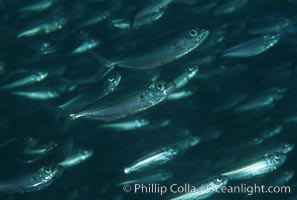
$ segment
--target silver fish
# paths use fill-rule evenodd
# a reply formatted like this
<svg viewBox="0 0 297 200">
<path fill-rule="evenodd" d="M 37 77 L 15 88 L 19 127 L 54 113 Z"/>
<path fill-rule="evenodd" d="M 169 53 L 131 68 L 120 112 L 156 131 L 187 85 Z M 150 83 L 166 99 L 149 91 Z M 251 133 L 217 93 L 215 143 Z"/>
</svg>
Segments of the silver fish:
<svg viewBox="0 0 297 200">
<path fill-rule="evenodd" d="M 35 3 L 31 3 L 33 4 L 24 7 L 20 9 L 20 12 L 27 12 L 31 14 L 32 13 L 36 12 L 40 12 L 48 9 L 52 6 L 58 1 L 56 0 L 42 0 Z"/>
<path fill-rule="evenodd" d="M 259 23 L 259 20 L 257 20 L 257 24 L 256 25 L 251 27 L 249 31 L 250 34 L 256 34 L 254 35 L 260 34 L 260 35 L 264 34 L 275 33 L 280 33 L 285 32 L 285 30 L 293 24 L 291 19 L 285 18 L 279 18 L 271 17 L 273 18 L 265 19 L 266 20 L 262 23 Z"/>
<path fill-rule="evenodd" d="M 263 141 L 264 141 L 277 135 L 283 130 L 283 127 L 280 125 L 273 128 L 274 129 L 267 130 L 262 133 L 258 136 L 253 138 L 249 141 L 248 142 L 249 145 L 255 145 L 263 143 Z"/>
<path fill-rule="evenodd" d="M 169 101 L 174 101 L 186 98 L 191 96 L 195 93 L 191 90 L 183 90 L 175 92 L 174 92 L 169 95 L 167 99 Z"/>
<path fill-rule="evenodd" d="M 97 10 L 96 15 L 92 16 L 88 19 L 78 24 L 77 27 L 79 29 L 85 28 L 91 26 L 92 26 L 101 22 L 109 18 L 110 14 L 109 12 L 105 11 L 98 11 Z"/>
<path fill-rule="evenodd" d="M 95 103 L 87 107 L 80 112 L 68 115 L 71 119 L 84 118 L 93 120 L 97 120 L 110 121 L 123 118 L 137 113 L 142 112 L 160 103 L 172 92 L 175 87 L 173 83 L 166 83 L 162 81 L 158 81 L 156 82 L 152 82 L 139 89 L 128 92 L 124 91 L 115 93 L 105 98 L 101 101 Z M 116 96 L 120 96 L 120 98 L 116 98 Z"/>
<path fill-rule="evenodd" d="M 37 71 L 39 72 L 35 72 L 20 79 L 7 84 L 1 87 L 0 88 L 1 89 L 10 89 L 19 87 L 24 86 L 30 85 L 41 81 L 47 78 L 48 74 L 49 73 L 45 72 Z"/>
<path fill-rule="evenodd" d="M 109 70 L 111 70 L 115 67 L 129 68 L 136 69 L 145 69 L 152 68 L 167 64 L 172 62 L 186 55 L 191 52 L 195 49 L 202 44 L 209 34 L 209 31 L 207 30 L 196 28 L 191 28 L 189 29 L 184 29 L 172 32 L 167 33 L 157 38 L 147 42 L 137 48 L 133 51 L 122 57 L 118 59 L 113 61 L 109 61 L 103 58 L 98 55 L 96 56 L 99 61 L 103 63 L 105 67 Z"/>
<path fill-rule="evenodd" d="M 29 172 L 25 172 L 25 173 L 18 176 L 13 177 L 9 178 L 6 180 L 0 180 L 0 193 L 4 193 L 29 192 L 41 190 L 47 187 L 53 183 L 62 173 L 62 168 L 55 166 L 44 166 L 40 168 Z"/>
<path fill-rule="evenodd" d="M 190 65 L 186 67 L 185 68 L 181 74 L 172 81 L 176 84 L 174 85 L 176 85 L 175 90 L 179 89 L 183 87 L 188 84 L 191 79 L 195 76 L 196 76 L 199 70 L 199 66 L 198 66 L 194 64 L 195 65 Z"/>
<path fill-rule="evenodd" d="M 173 176 L 173 173 L 168 171 L 163 170 L 159 170 L 159 171 L 148 174 L 143 175 L 142 173 L 141 176 L 137 177 L 133 179 L 128 180 L 120 182 L 118 185 L 120 186 L 129 184 L 150 183 L 157 183 L 165 181 L 169 179 Z"/>
<path fill-rule="evenodd" d="M 71 153 L 70 154 L 66 159 L 58 164 L 60 166 L 64 168 L 68 168 L 79 164 L 87 160 L 93 155 L 93 151 L 92 150 L 84 149 L 79 149 Z"/>
<path fill-rule="evenodd" d="M 234 111 L 237 112 L 243 112 L 259 110 L 266 107 L 270 107 L 272 106 L 278 101 L 283 98 L 288 89 L 286 88 L 280 88 L 274 87 L 264 92 L 259 95 L 253 96 L 249 98 L 247 98 L 234 108 Z"/>
<path fill-rule="evenodd" d="M 200 200 L 208 198 L 213 195 L 217 193 L 222 187 L 226 186 L 229 180 L 230 179 L 226 176 L 218 175 L 220 176 L 215 176 L 210 178 L 205 182 L 201 184 L 194 184 L 197 185 L 193 190 L 185 194 L 183 194 L 173 198 L 170 199 L 172 200 L 191 200 L 195 199 Z"/>
<path fill-rule="evenodd" d="M 245 6 L 248 1 L 249 0 L 226 0 L 224 1 L 220 1 L 223 3 L 221 3 L 215 8 L 214 13 L 216 15 L 222 15 L 234 13 L 236 11 L 237 11 L 244 6 Z"/>
<path fill-rule="evenodd" d="M 263 157 L 247 164 L 237 167 L 233 167 L 235 168 L 231 170 L 223 173 L 221 174 L 229 177 L 229 178 L 237 180 L 242 180 L 251 178 L 259 175 L 268 173 L 273 171 L 277 169 L 283 165 L 287 157 L 287 154 L 282 153 L 278 152 L 273 152 L 275 153 L 271 153 L 267 154 Z"/>
<path fill-rule="evenodd" d="M 114 27 L 121 29 L 129 29 L 131 28 L 131 24 L 130 19 L 124 18 L 121 18 L 117 19 L 112 19 L 111 22 Z"/>
<path fill-rule="evenodd" d="M 118 87 L 121 81 L 122 77 L 119 73 L 113 73 L 105 77 L 100 84 L 100 85 L 95 84 L 94 86 L 78 95 L 73 98 L 72 98 L 61 105 L 59 107 L 65 110 L 72 111 L 80 111 L 89 105 L 97 101 L 114 92 Z"/>
<path fill-rule="evenodd" d="M 32 143 L 27 146 L 22 152 L 21 155 L 17 156 L 17 160 L 23 163 L 27 164 L 31 164 L 53 153 L 57 150 L 58 150 L 58 144 L 52 141 L 46 144 L 37 145 L 37 142 L 35 145 L 33 140 Z"/>
<path fill-rule="evenodd" d="M 224 57 L 237 57 L 241 58 L 255 56 L 260 54 L 266 51 L 271 48 L 277 44 L 280 38 L 279 35 L 275 34 L 266 34 L 268 35 L 261 36 L 259 37 L 243 43 L 230 48 L 224 51 L 223 56 Z"/>
<path fill-rule="evenodd" d="M 162 165 L 170 161 L 176 157 L 178 156 L 179 150 L 177 147 L 173 146 L 169 146 L 155 151 L 142 158 L 141 158 L 131 165 L 125 168 L 124 171 L 125 174 L 129 174 L 138 171 L 142 171 L 148 169 L 153 168 L 157 166 Z"/>
<path fill-rule="evenodd" d="M 149 125 L 149 120 L 141 118 L 140 119 L 136 119 L 127 121 L 123 121 L 111 123 L 107 123 L 99 126 L 101 128 L 113 130 L 118 131 L 128 131 L 138 129 L 145 126 Z"/>
<path fill-rule="evenodd" d="M 187 138 L 176 143 L 173 144 L 179 147 L 178 148 L 181 150 L 179 151 L 185 151 L 192 147 L 193 147 L 197 145 L 201 142 L 201 138 L 197 136 L 188 136 Z"/>
<path fill-rule="evenodd" d="M 136 15 L 133 22 L 133 29 L 138 29 L 144 26 L 152 23 L 160 19 L 163 15 L 165 10 L 168 6 L 170 4 L 175 0 L 149 0 L 151 1 L 147 1 L 146 4 L 143 9 L 140 10 Z"/>
<path fill-rule="evenodd" d="M 47 100 L 59 97 L 60 96 L 59 92 L 54 90 L 48 89 L 43 89 L 39 90 L 33 89 L 35 90 L 17 91 L 16 91 L 11 94 L 24 97 L 29 99 L 38 100 Z"/>
<path fill-rule="evenodd" d="M 63 18 L 60 18 L 54 19 L 44 23 L 33 26 L 23 31 L 17 35 L 17 38 L 28 37 L 30 37 L 42 34 L 48 34 L 55 31 L 62 29 L 67 23 L 67 19 L 62 17 Z"/>
<path fill-rule="evenodd" d="M 71 55 L 75 55 L 87 52 L 87 51 L 95 48 L 99 45 L 100 45 L 100 41 L 99 40 L 91 39 L 93 38 L 89 38 L 86 40 L 75 49 L 71 52 Z"/>
</svg>

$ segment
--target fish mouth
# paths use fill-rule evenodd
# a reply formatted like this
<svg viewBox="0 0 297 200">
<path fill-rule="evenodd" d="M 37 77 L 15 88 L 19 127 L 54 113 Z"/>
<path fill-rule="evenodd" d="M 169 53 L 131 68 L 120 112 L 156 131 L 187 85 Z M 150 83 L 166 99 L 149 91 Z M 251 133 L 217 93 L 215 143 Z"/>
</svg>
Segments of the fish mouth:
<svg viewBox="0 0 297 200">
<path fill-rule="evenodd" d="M 202 42 L 209 36 L 210 32 L 210 31 L 205 29 L 201 29 L 199 32 L 199 37 L 198 35 L 197 40 Z"/>
<path fill-rule="evenodd" d="M 167 87 L 164 91 L 164 93 L 168 94 L 169 95 L 175 88 L 175 84 L 173 83 L 169 83 L 168 82 Z"/>
</svg>

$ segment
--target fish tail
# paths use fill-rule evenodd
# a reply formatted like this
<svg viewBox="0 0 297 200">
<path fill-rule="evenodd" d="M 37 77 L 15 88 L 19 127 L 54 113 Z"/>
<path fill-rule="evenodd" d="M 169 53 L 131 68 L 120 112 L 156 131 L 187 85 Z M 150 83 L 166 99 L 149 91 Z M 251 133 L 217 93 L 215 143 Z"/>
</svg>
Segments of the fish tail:
<svg viewBox="0 0 297 200">
<path fill-rule="evenodd" d="M 97 62 L 99 62 L 102 66 L 103 64 L 104 68 L 101 76 L 99 79 L 102 79 L 104 77 L 114 69 L 116 65 L 116 62 L 113 62 L 108 60 L 102 56 L 92 51 L 89 51 L 92 56 L 93 57 L 95 58 Z"/>
<path fill-rule="evenodd" d="M 115 66 L 117 64 L 114 62 L 112 62 L 108 60 L 102 56 L 92 51 L 89 51 L 89 52 L 95 60 L 101 64 L 106 68 L 111 68 Z"/>
<path fill-rule="evenodd" d="M 73 117 L 77 115 L 75 114 L 74 114 L 70 111 L 67 110 L 55 105 L 52 105 L 44 103 L 43 106 L 52 111 L 56 113 L 60 114 L 60 115 L 72 120 L 76 119 L 77 118 L 79 117 Z"/>
<path fill-rule="evenodd" d="M 79 114 L 71 113 L 73 114 L 69 114 L 69 116 L 70 120 L 74 120 L 80 117 L 80 115 Z"/>
</svg>

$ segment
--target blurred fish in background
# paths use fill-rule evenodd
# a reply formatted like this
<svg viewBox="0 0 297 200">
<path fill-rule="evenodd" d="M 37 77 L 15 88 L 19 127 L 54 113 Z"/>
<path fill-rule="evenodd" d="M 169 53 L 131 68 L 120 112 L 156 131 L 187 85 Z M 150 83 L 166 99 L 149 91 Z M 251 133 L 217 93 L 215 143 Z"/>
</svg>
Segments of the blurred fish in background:
<svg viewBox="0 0 297 200">
<path fill-rule="evenodd" d="M 259 199 L 297 200 L 296 162 L 297 96 L 297 27 L 297 0 L 277 0 L 273 1 L 255 0 L 142 0 L 38 0 L 18 1 L 0 0 L 0 38 L 1 42 L 0 57 L 0 94 L 1 98 L 0 143 L 0 154 L 2 161 L 0 167 L 0 200 L 48 200 L 65 199 L 69 200 L 180 199 L 218 199 L 222 200 Z M 239 192 L 221 192 L 231 188 L 254 185 L 275 188 L 274 192 L 256 192 L 252 194 L 243 189 Z"/>
</svg>

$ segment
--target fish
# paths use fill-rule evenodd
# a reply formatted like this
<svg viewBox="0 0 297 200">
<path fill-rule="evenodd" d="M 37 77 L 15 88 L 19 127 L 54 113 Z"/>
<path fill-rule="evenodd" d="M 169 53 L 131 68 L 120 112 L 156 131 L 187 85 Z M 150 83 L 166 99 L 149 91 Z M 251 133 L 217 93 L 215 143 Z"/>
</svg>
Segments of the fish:
<svg viewBox="0 0 297 200">
<path fill-rule="evenodd" d="M 227 176 L 231 179 L 238 180 L 243 180 L 247 179 L 274 171 L 283 165 L 287 158 L 287 155 L 283 153 L 277 152 L 272 152 L 274 153 L 269 153 L 264 156 L 261 158 L 238 167 L 233 167 L 233 169 L 225 171 L 226 172 L 221 173 L 222 175 Z"/>
<path fill-rule="evenodd" d="M 59 92 L 51 89 L 49 88 L 42 88 L 38 89 L 22 91 L 15 91 L 11 94 L 23 97 L 34 100 L 40 100 L 40 101 L 52 99 L 56 98 L 60 96 Z"/>
<path fill-rule="evenodd" d="M 48 77 L 48 73 L 47 72 L 39 71 L 35 71 L 37 72 L 28 73 L 30 74 L 26 73 L 22 77 L 17 80 L 15 80 L 0 87 L 0 89 L 11 89 L 20 87 L 34 84 L 40 82 L 44 80 Z"/>
<path fill-rule="evenodd" d="M 91 87 L 89 85 L 88 89 L 82 92 L 76 96 L 68 100 L 59 106 L 59 108 L 70 111 L 80 111 L 89 105 L 107 96 L 115 91 L 118 87 L 120 83 L 122 78 L 121 74 L 117 73 L 114 73 L 110 74 L 97 84 L 95 84 Z"/>
<path fill-rule="evenodd" d="M 23 7 L 19 10 L 21 12 L 30 13 L 30 14 L 38 12 L 44 11 L 48 9 L 54 5 L 57 1 L 58 0 L 43 0 L 39 1 L 35 3 L 33 3 L 27 6 Z"/>
<path fill-rule="evenodd" d="M 46 56 L 57 52 L 59 51 L 59 46 L 54 44 L 49 41 L 43 40 L 35 40 L 31 42 L 30 41 L 30 46 L 34 51 L 35 49 L 36 53 L 35 58 L 38 59 L 42 58 L 42 56 Z"/>
<path fill-rule="evenodd" d="M 61 167 L 55 166 L 42 166 L 42 167 L 29 171 L 23 172 L 23 174 L 17 175 L 6 180 L 0 180 L 0 193 L 20 193 L 38 191 L 46 188 L 49 186 L 61 176 L 63 171 Z"/>
<path fill-rule="evenodd" d="M 64 80 L 57 80 L 53 79 L 55 80 L 51 80 L 43 85 L 40 85 L 32 87 L 28 87 L 23 89 L 19 89 L 12 92 L 13 95 L 21 96 L 22 97 L 33 100 L 40 101 L 45 101 L 57 98 L 61 96 L 63 94 L 72 91 L 77 87 L 74 83 Z"/>
<path fill-rule="evenodd" d="M 225 1 L 220 1 L 219 5 L 216 7 L 213 13 L 216 15 L 222 15 L 231 14 L 237 11 L 241 8 L 245 6 L 247 4 L 248 0 L 227 0 Z"/>
<path fill-rule="evenodd" d="M 87 160 L 92 157 L 93 153 L 93 150 L 85 149 L 79 149 L 70 153 L 70 155 L 63 161 L 57 164 L 60 166 L 64 168 L 67 168 L 72 167 L 81 163 Z"/>
<path fill-rule="evenodd" d="M 269 130 L 266 130 L 258 136 L 251 139 L 248 143 L 250 145 L 255 145 L 263 143 L 263 141 L 264 141 L 277 135 L 280 134 L 283 129 L 283 126 L 279 125 L 279 126 L 274 127 Z"/>
<path fill-rule="evenodd" d="M 40 24 L 34 25 L 20 32 L 17 36 L 18 39 L 26 37 L 31 37 L 44 34 L 48 34 L 64 28 L 67 23 L 67 19 L 63 17 L 56 17 L 53 19 L 49 20 L 46 22 Z"/>
<path fill-rule="evenodd" d="M 117 131 L 128 131 L 135 130 L 141 128 L 145 126 L 148 126 L 150 122 L 148 119 L 140 118 L 138 119 L 130 120 L 126 121 L 122 121 L 111 123 L 106 123 L 99 126 L 101 128 Z"/>
<path fill-rule="evenodd" d="M 217 175 L 219 176 L 215 176 L 211 177 L 207 180 L 201 184 L 197 184 L 196 185 L 194 190 L 189 192 L 170 199 L 171 200 L 187 200 L 198 199 L 200 200 L 208 198 L 213 195 L 217 193 L 218 190 L 219 192 L 221 188 L 227 185 L 229 179 L 227 176 Z"/>
<path fill-rule="evenodd" d="M 245 58 L 259 55 L 260 54 L 265 52 L 274 46 L 279 42 L 280 38 L 281 37 L 277 34 L 268 34 L 261 36 L 245 42 L 241 44 L 232 47 L 224 51 L 223 55 L 221 56 L 225 57 L 228 57 Z"/>
<path fill-rule="evenodd" d="M 178 154 L 179 152 L 179 148 L 175 146 L 167 146 L 152 152 L 148 154 L 144 157 L 139 159 L 135 162 L 129 166 L 124 169 L 124 173 L 127 174 L 129 174 L 135 172 L 142 171 L 147 169 L 151 169 L 156 167 L 160 165 L 163 165 L 174 159 Z"/>
<path fill-rule="evenodd" d="M 100 41 L 95 39 L 89 38 L 87 39 L 71 52 L 70 55 L 75 55 L 84 53 L 90 50 L 96 48 L 99 44 L 100 46 Z"/>
<path fill-rule="evenodd" d="M 135 178 L 120 182 L 118 185 L 121 186 L 129 184 L 152 183 L 156 183 L 163 182 L 169 179 L 173 176 L 173 173 L 167 170 L 159 170 L 157 171 L 139 175 L 138 174 Z"/>
<path fill-rule="evenodd" d="M 184 56 L 188 54 L 200 46 L 209 35 L 209 31 L 204 29 L 198 28 L 186 28 L 188 29 L 183 29 L 166 33 L 156 38 L 146 42 L 127 54 L 113 61 L 109 61 L 102 57 L 97 54 L 94 55 L 100 63 L 103 63 L 105 68 L 111 71 L 114 67 L 118 67 L 132 69 L 148 69 L 158 67 L 172 62 L 179 59 Z"/>
<path fill-rule="evenodd" d="M 182 88 L 189 83 L 189 82 L 193 77 L 197 75 L 199 70 L 199 66 L 193 65 L 191 65 L 184 68 L 183 73 L 182 73 L 173 80 L 173 81 L 175 84 L 176 85 L 175 90 L 181 89 Z"/>
<path fill-rule="evenodd" d="M 188 149 L 197 145 L 201 142 L 201 137 L 195 136 L 187 136 L 187 138 L 178 142 L 174 143 L 174 145 L 178 147 L 180 151 L 180 152 L 188 150 Z"/>
<path fill-rule="evenodd" d="M 125 30 L 126 29 L 130 30 L 131 28 L 131 20 L 128 18 L 119 18 L 117 19 L 111 19 L 110 21 L 113 26 L 117 28 Z"/>
<path fill-rule="evenodd" d="M 174 101 L 184 99 L 189 97 L 193 95 L 195 93 L 191 90 L 179 90 L 181 91 L 177 91 L 170 94 L 167 99 L 169 101 Z"/>
<path fill-rule="evenodd" d="M 69 114 L 70 119 L 75 120 L 73 119 L 83 118 L 92 120 L 111 121 L 124 118 L 146 110 L 160 103 L 165 100 L 168 95 L 172 92 L 175 86 L 173 83 L 167 83 L 163 81 L 156 81 L 145 85 L 139 89 L 135 89 L 130 92 L 122 91 L 120 95 L 119 92 L 114 93 L 115 96 L 111 95 L 101 101 L 95 103 L 87 107 L 81 111 L 77 113 Z M 117 96 L 117 98 L 114 97 Z"/>
<path fill-rule="evenodd" d="M 174 0 L 153 0 L 149 1 L 145 1 L 145 6 L 137 12 L 136 16 L 134 18 L 132 28 L 134 29 L 138 29 L 146 25 L 152 24 L 154 22 L 160 19 L 164 14 L 165 10 Z"/>
<path fill-rule="evenodd" d="M 254 111 L 259 110 L 265 108 L 270 108 L 278 101 L 282 99 L 288 90 L 287 88 L 282 88 L 274 87 L 270 89 L 262 92 L 261 93 L 261 94 L 255 96 L 249 97 L 251 98 L 248 97 L 234 108 L 233 110 L 236 112 L 243 112 Z"/>
<path fill-rule="evenodd" d="M 83 29 L 87 27 L 93 26 L 104 21 L 105 20 L 109 19 L 110 15 L 109 11 L 99 10 L 95 13 L 97 14 L 91 15 L 93 16 L 88 17 L 88 19 L 81 21 L 83 22 L 78 23 L 76 28 L 80 30 L 81 29 Z"/>
</svg>

